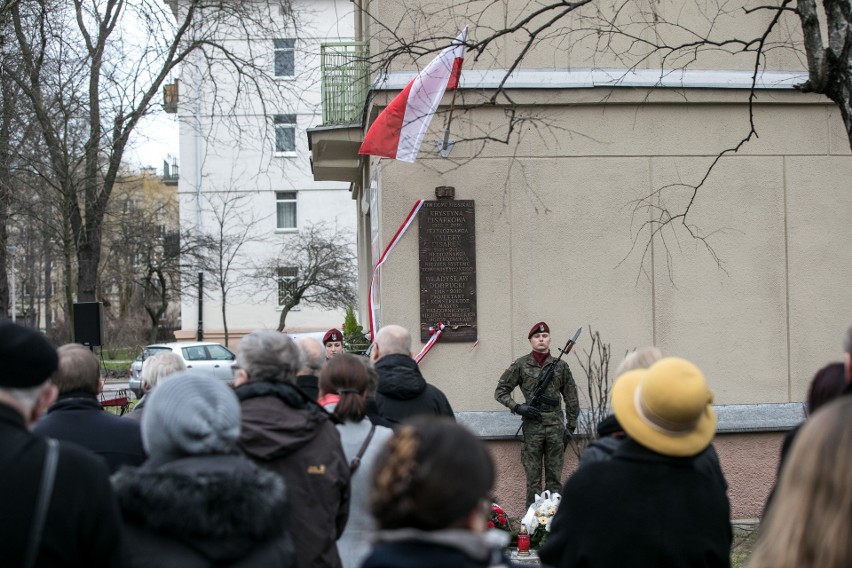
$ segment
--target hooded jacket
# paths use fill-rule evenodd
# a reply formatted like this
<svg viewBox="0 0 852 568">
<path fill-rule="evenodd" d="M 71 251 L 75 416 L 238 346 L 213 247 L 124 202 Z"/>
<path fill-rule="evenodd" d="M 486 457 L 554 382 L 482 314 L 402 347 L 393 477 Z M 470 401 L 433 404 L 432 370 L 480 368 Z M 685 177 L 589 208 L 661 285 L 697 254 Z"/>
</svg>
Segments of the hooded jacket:
<svg viewBox="0 0 852 568">
<path fill-rule="evenodd" d="M 380 358 L 375 364 L 375 368 L 379 375 L 379 382 L 375 399 L 378 410 L 381 415 L 398 422 L 415 415 L 426 414 L 449 416 L 454 419 L 454 414 L 451 406 L 443 392 L 436 387 L 427 383 L 422 375 L 416 362 L 410 356 L 401 354 L 391 354 Z"/>
<path fill-rule="evenodd" d="M 373 550 L 361 568 L 395 568 L 403 566 L 410 568 L 452 567 L 457 568 L 508 568 L 518 566 L 509 562 L 502 550 L 508 542 L 508 536 L 500 531 L 490 531 L 485 534 L 476 534 L 466 530 L 454 529 L 431 531 L 424 531 L 407 528 L 380 532 Z"/>
<path fill-rule="evenodd" d="M 273 473 L 261 470 L 240 455 L 213 455 L 189 457 L 159 465 L 151 460 L 139 468 L 124 468 L 112 478 L 125 526 L 129 566 L 187 567 L 232 566 L 236 567 L 293 566 L 293 548 L 285 528 L 287 509 L 284 482 Z"/>
<path fill-rule="evenodd" d="M 340 560 L 335 543 L 344 530 L 349 512 L 350 480 L 349 467 L 342 448 L 339 435 L 329 414 L 315 403 L 306 401 L 304 395 L 293 385 L 277 382 L 251 381 L 234 389 L 241 404 L 241 433 L 237 448 L 258 465 L 282 476 L 287 484 L 290 507 L 290 531 L 295 548 L 298 568 L 340 567 Z"/>
</svg>

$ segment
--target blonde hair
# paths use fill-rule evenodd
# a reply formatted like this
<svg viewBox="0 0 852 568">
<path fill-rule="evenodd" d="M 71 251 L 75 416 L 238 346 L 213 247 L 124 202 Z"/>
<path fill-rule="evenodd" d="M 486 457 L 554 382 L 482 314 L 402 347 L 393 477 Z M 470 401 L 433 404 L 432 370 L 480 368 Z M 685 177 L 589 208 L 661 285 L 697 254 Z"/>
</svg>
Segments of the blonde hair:
<svg viewBox="0 0 852 568">
<path fill-rule="evenodd" d="M 769 513 L 761 528 L 761 533 L 748 568 L 798 568 L 804 566 L 818 566 L 822 568 L 845 568 L 852 565 L 852 523 L 849 518 L 852 507 L 852 421 L 852 397 L 844 397 L 825 406 L 812 416 L 798 434 L 783 468 L 780 481 Z"/>
<path fill-rule="evenodd" d="M 171 351 L 162 351 L 147 359 L 144 363 L 140 376 L 144 389 L 148 392 L 167 377 L 181 371 L 186 370 L 186 365 L 183 359 L 177 354 Z"/>
<path fill-rule="evenodd" d="M 632 352 L 627 354 L 625 358 L 617 368 L 615 375 L 617 377 L 626 372 L 639 369 L 646 369 L 661 359 L 666 357 L 665 352 L 655 346 L 646 346 L 637 349 Z"/>
</svg>

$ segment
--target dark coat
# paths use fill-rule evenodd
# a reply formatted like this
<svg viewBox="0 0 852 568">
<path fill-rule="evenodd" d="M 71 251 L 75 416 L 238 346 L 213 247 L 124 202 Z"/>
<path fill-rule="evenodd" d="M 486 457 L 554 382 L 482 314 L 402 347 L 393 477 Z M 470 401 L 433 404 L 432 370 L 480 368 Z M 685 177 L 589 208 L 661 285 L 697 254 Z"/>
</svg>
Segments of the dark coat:
<svg viewBox="0 0 852 568">
<path fill-rule="evenodd" d="M 244 457 L 235 454 L 189 457 L 162 464 L 150 461 L 138 468 L 124 468 L 112 478 L 125 526 L 127 546 L 125 554 L 130 566 L 187 568 L 225 566 L 245 568 L 273 566 L 287 568 L 295 565 L 293 547 L 286 530 L 287 507 L 285 485 L 279 476 L 260 469 Z"/>
<path fill-rule="evenodd" d="M 361 568 L 466 568 L 509 567 L 513 566 L 499 549 L 486 543 L 481 536 L 462 530 L 433 531 L 429 532 L 410 529 L 379 532 L 377 542 Z"/>
<path fill-rule="evenodd" d="M 72 444 L 60 443 L 55 481 L 36 566 L 43 567 L 81 567 L 122 566 L 124 553 L 120 518 L 114 495 L 110 487 L 107 468 L 103 462 L 86 451 Z M 13 567 L 22 565 L 28 540 L 41 480 L 47 445 L 45 440 L 28 432 L 22 416 L 10 407 L 0 403 L 0 519 L 0 565 Z"/>
<path fill-rule="evenodd" d="M 313 375 L 298 375 L 296 378 L 296 385 L 309 397 L 313 400 L 318 400 L 319 396 L 318 377 Z"/>
<path fill-rule="evenodd" d="M 349 468 L 337 430 L 328 413 L 316 404 L 307 402 L 293 385 L 260 381 L 252 381 L 234 389 L 241 402 L 242 429 L 237 448 L 257 464 L 282 476 L 286 482 L 291 509 L 290 518 L 291 534 L 300 568 L 340 567 L 340 561 L 335 543 L 345 528 L 349 510 Z"/>
<path fill-rule="evenodd" d="M 576 472 L 564 485 L 561 504 L 552 524 L 550 537 L 538 553 L 543 562 L 559 568 L 629 566 L 633 568 L 717 567 L 728 568 L 732 536 L 729 503 L 724 490 L 712 474 L 697 467 L 694 458 L 673 458 L 656 453 L 629 439 L 620 445 L 610 461 L 590 464 Z"/>
<path fill-rule="evenodd" d="M 106 411 L 101 407 L 95 395 L 79 391 L 62 394 L 47 413 L 38 422 L 32 432 L 38 435 L 76 443 L 98 455 L 106 461 L 111 473 L 115 472 L 123 465 L 139 466 L 147 459 L 141 440 L 140 423 L 121 418 Z"/>
<path fill-rule="evenodd" d="M 416 362 L 409 355 L 393 354 L 380 358 L 375 364 L 375 368 L 379 375 L 379 382 L 375 399 L 379 414 L 399 423 L 409 417 L 421 414 L 441 415 L 454 418 L 453 410 L 443 392 L 425 381 Z"/>
</svg>

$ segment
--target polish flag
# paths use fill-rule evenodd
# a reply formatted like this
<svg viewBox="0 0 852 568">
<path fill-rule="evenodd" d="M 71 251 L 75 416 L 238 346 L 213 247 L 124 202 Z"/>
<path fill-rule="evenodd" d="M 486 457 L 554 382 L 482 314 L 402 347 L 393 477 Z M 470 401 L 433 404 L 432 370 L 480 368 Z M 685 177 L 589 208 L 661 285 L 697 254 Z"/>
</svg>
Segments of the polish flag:
<svg viewBox="0 0 852 568">
<path fill-rule="evenodd" d="M 458 85 L 464 54 L 468 29 L 466 26 L 449 47 L 445 49 L 416 77 L 407 86 L 380 114 L 369 129 L 358 153 L 390 158 L 409 163 L 414 162 L 431 120 L 446 90 L 456 89 Z"/>
</svg>

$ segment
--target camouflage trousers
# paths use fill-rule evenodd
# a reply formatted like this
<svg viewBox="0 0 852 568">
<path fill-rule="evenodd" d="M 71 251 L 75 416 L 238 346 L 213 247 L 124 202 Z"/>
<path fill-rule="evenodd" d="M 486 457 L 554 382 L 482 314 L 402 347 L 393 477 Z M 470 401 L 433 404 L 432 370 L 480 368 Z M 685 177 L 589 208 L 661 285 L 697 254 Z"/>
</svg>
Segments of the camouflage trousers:
<svg viewBox="0 0 852 568">
<path fill-rule="evenodd" d="M 561 492 L 562 488 L 561 478 L 564 460 L 564 449 L 563 442 L 564 426 L 561 422 L 555 423 L 548 421 L 541 423 L 525 420 L 523 430 L 524 440 L 521 452 L 521 461 L 525 471 L 527 483 L 525 510 L 535 501 L 535 495 L 541 493 L 542 463 L 544 468 L 544 489 L 554 492 Z"/>
</svg>

